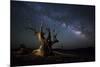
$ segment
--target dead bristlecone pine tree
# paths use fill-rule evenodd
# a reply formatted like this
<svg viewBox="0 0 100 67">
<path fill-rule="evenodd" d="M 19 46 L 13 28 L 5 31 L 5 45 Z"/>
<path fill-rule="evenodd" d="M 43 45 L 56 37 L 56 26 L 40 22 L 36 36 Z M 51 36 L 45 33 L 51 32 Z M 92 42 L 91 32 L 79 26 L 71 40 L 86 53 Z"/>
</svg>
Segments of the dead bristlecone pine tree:
<svg viewBox="0 0 100 67">
<path fill-rule="evenodd" d="M 37 49 L 32 51 L 32 55 L 43 57 L 53 55 L 53 52 L 52 47 L 55 43 L 59 42 L 56 37 L 57 37 L 57 34 L 52 34 L 51 36 L 51 32 L 50 28 L 46 28 L 48 36 L 47 34 L 47 37 L 45 37 L 46 32 L 45 34 L 43 31 L 43 27 L 41 25 L 40 30 L 38 33 L 35 29 L 28 27 L 27 29 L 31 30 L 37 38 L 40 44 L 38 48 Z M 54 33 L 56 32 L 54 31 L 53 31 Z"/>
</svg>

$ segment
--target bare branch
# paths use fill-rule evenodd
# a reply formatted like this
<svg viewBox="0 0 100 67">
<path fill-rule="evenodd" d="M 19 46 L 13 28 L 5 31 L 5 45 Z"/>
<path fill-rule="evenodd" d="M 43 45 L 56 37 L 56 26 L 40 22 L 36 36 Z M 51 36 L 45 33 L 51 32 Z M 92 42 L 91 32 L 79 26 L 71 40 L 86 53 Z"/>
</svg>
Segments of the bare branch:
<svg viewBox="0 0 100 67">
<path fill-rule="evenodd" d="M 57 33 L 53 35 L 53 39 L 52 43 L 54 44 L 60 41 L 57 39 Z M 54 31 L 55 33 L 55 30 Z"/>
<path fill-rule="evenodd" d="M 54 44 L 60 41 L 56 39 L 57 40 L 52 41 L 52 44 Z"/>
<path fill-rule="evenodd" d="M 30 30 L 34 32 L 36 35 L 37 31 L 33 28 L 31 27 L 25 27 L 26 30 Z"/>
<path fill-rule="evenodd" d="M 51 41 L 51 33 L 50 28 L 46 28 L 47 32 L 48 30 L 48 35 L 47 40 Z"/>
</svg>

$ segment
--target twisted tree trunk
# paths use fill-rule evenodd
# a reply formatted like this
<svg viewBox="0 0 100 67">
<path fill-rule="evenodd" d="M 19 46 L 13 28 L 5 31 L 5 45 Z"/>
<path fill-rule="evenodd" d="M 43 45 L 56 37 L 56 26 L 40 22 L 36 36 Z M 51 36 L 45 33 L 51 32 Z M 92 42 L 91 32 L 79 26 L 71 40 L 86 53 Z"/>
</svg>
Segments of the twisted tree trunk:
<svg viewBox="0 0 100 67">
<path fill-rule="evenodd" d="M 53 54 L 52 45 L 58 42 L 57 37 L 56 39 L 57 34 L 53 36 L 53 40 L 52 42 L 51 36 L 51 32 L 49 28 L 47 29 L 48 33 L 48 37 L 47 38 L 43 36 L 46 34 L 43 32 L 43 28 L 41 26 L 40 31 L 41 32 L 37 32 L 32 28 L 28 28 L 34 32 L 35 36 L 37 36 L 38 40 L 40 44 L 39 48 L 35 50 L 32 51 L 32 54 L 38 56 L 43 56 L 41 57 L 52 55 Z"/>
</svg>

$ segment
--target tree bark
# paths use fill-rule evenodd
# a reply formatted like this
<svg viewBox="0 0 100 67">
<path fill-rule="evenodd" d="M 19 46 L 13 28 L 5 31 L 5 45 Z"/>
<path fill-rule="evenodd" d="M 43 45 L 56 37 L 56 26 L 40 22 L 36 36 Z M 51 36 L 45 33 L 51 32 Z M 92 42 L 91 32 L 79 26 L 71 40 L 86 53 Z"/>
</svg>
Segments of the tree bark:
<svg viewBox="0 0 100 67">
<path fill-rule="evenodd" d="M 37 36 L 38 40 L 40 43 L 40 45 L 38 49 L 32 51 L 32 54 L 37 56 L 41 56 L 41 57 L 53 55 L 52 45 L 58 42 L 59 42 L 56 37 L 57 35 L 57 34 L 52 37 L 51 34 L 51 32 L 49 28 L 47 28 L 48 33 L 48 37 L 46 38 L 43 36 L 46 34 L 44 34 L 42 26 L 41 25 L 40 32 L 36 32 L 33 28 L 27 28 L 34 32 L 35 36 Z M 50 39 L 53 38 L 53 41 Z"/>
</svg>

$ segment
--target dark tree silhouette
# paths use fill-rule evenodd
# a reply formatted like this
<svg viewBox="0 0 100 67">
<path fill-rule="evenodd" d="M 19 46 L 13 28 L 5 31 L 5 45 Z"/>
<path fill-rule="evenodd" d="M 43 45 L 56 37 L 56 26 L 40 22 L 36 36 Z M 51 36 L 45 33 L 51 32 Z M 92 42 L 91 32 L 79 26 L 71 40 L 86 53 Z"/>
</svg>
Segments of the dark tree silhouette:
<svg viewBox="0 0 100 67">
<path fill-rule="evenodd" d="M 48 56 L 53 54 L 52 47 L 55 43 L 59 42 L 56 37 L 57 37 L 57 32 L 56 34 L 52 34 L 54 36 L 51 36 L 51 31 L 50 28 L 46 28 L 47 32 L 48 32 L 48 36 L 46 37 L 45 38 L 45 33 L 43 32 L 43 28 L 41 24 L 40 31 L 38 32 L 34 29 L 30 27 L 25 28 L 28 29 L 34 32 L 35 36 L 37 36 L 38 40 L 40 44 L 39 48 L 35 50 L 33 50 L 32 54 L 38 56 Z M 54 32 L 55 32 L 55 31 L 54 30 Z M 52 41 L 52 39 L 53 39 L 53 40 Z"/>
</svg>

